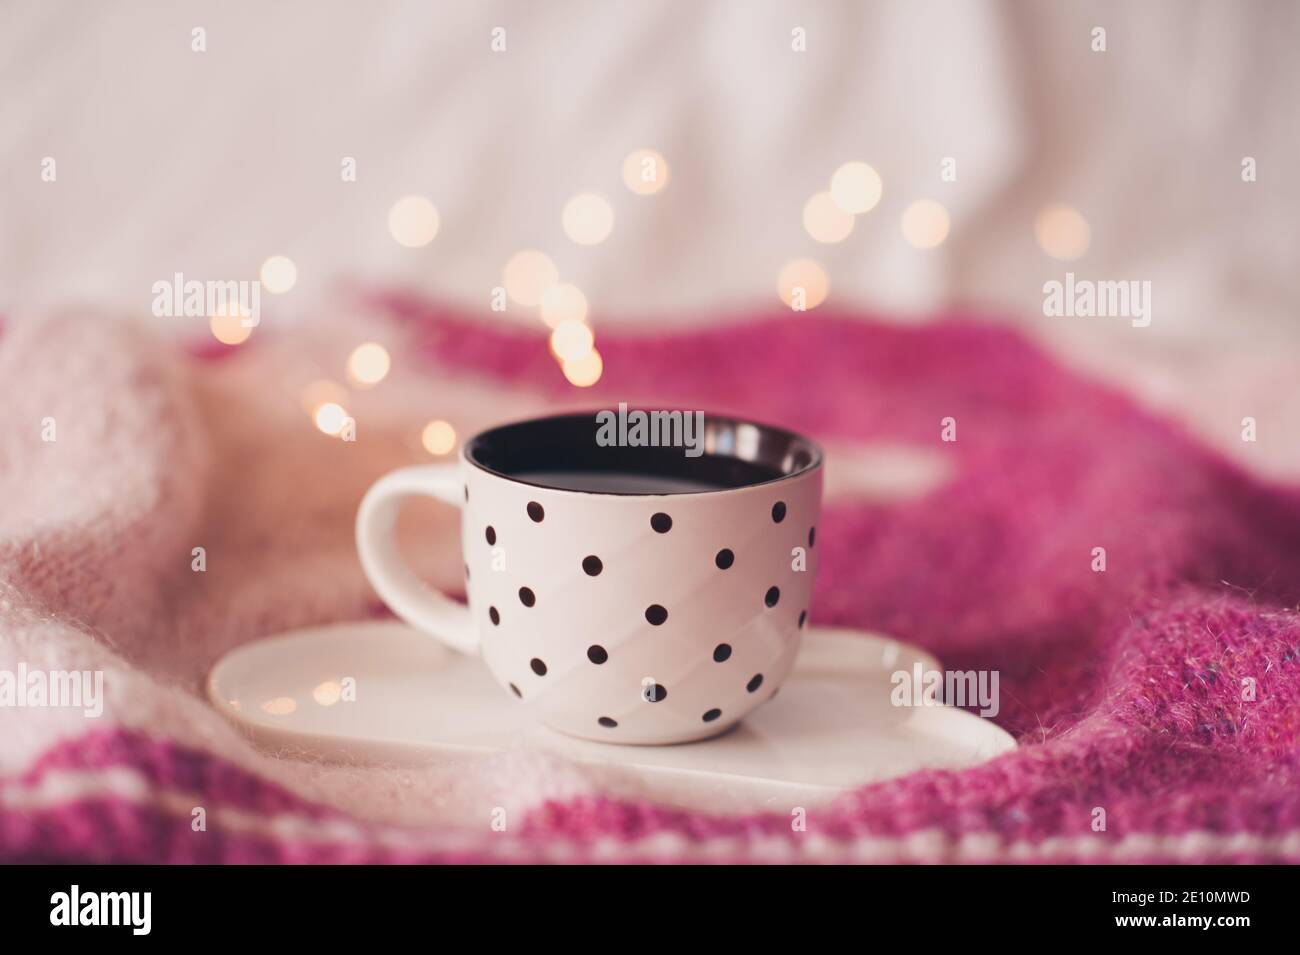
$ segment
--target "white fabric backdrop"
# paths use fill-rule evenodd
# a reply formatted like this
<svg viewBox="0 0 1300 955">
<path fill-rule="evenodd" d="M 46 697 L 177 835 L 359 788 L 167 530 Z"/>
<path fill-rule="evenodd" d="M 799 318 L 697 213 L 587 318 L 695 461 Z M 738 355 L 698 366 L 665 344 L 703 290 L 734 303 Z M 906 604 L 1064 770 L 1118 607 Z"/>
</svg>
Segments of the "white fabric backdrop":
<svg viewBox="0 0 1300 955">
<path fill-rule="evenodd" d="M 177 271 L 199 278 L 254 278 L 263 258 L 284 252 L 300 269 L 296 289 L 263 305 L 263 321 L 307 324 L 341 277 L 398 283 L 484 309 L 506 259 L 522 247 L 542 248 L 590 298 L 594 325 L 625 320 L 696 321 L 718 308 L 775 303 L 775 274 L 788 259 L 811 255 L 828 268 L 834 301 L 890 311 L 912 321 L 946 301 L 994 306 L 1078 362 L 1185 416 L 1204 436 L 1264 469 L 1300 473 L 1300 396 L 1296 395 L 1300 137 L 1293 98 L 1300 89 L 1300 6 L 1283 2 L 754 2 L 385 2 L 8 3 L 0 4 L 0 311 L 25 313 L 83 301 L 122 315 L 148 318 L 152 283 Z M 840 245 L 819 246 L 800 227 L 801 206 L 842 161 L 870 161 L 884 178 L 884 198 Z M 1133 330 L 1125 320 L 1043 318 L 1042 283 L 1071 269 L 1084 278 L 1151 280 L 1152 327 Z M 1035 212 L 1053 200 L 1076 206 L 1092 226 L 1092 248 L 1069 266 L 1045 256 L 1032 235 Z M 427 194 L 442 213 L 439 236 L 424 249 L 401 249 L 386 232 L 387 208 L 405 193 Z M 559 225 L 564 201 L 583 190 L 608 196 L 617 214 L 612 237 L 593 248 L 570 243 Z M 934 252 L 913 250 L 899 234 L 901 209 L 919 197 L 937 198 L 952 212 L 952 236 Z M 638 198 L 621 185 L 622 158 L 643 145 L 666 155 L 673 177 L 663 195 Z M 1239 419 L 1260 417 L 1259 446 L 1242 448 Z M 358 182 L 340 181 L 341 157 L 357 157 Z M 1241 157 L 1256 157 L 1259 181 L 1241 182 Z M 206 29 L 207 53 L 191 52 L 191 28 Z M 940 161 L 957 159 L 957 182 L 940 181 Z M 40 181 L 42 158 L 56 158 L 57 182 Z M 1108 52 L 1091 51 L 1091 30 L 1106 28 Z M 491 29 L 506 28 L 507 51 L 490 51 Z M 807 52 L 791 51 L 792 28 L 807 30 Z"/>
</svg>

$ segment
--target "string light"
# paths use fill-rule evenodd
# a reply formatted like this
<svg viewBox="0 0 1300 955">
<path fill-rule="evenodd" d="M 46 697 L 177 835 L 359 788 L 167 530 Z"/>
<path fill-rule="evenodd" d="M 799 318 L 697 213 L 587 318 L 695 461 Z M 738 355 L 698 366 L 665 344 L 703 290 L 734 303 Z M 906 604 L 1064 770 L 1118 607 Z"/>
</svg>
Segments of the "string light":
<svg viewBox="0 0 1300 955">
<path fill-rule="evenodd" d="M 1079 211 L 1065 204 L 1056 203 L 1043 208 L 1038 214 L 1035 221 L 1035 232 L 1038 243 L 1046 254 L 1058 260 L 1072 260 L 1081 257 L 1090 246 L 1090 226 Z"/>
<path fill-rule="evenodd" d="M 572 284 L 562 283 L 553 286 L 545 291 L 541 298 L 540 307 L 541 318 L 549 327 L 554 328 L 565 321 L 585 322 L 588 312 L 587 299 L 581 290 Z"/>
<path fill-rule="evenodd" d="M 584 358 L 594 347 L 594 335 L 589 327 L 583 323 L 569 319 L 556 326 L 550 337 L 550 344 L 553 352 L 560 360 L 575 362 Z"/>
<path fill-rule="evenodd" d="M 249 338 L 253 331 L 253 326 L 244 323 L 249 316 L 248 310 L 236 303 L 226 303 L 221 306 L 210 316 L 209 323 L 211 333 L 218 342 L 230 346 L 240 345 Z"/>
<path fill-rule="evenodd" d="M 876 206 L 882 196 L 882 183 L 880 177 L 873 167 L 864 162 L 854 161 L 840 166 L 831 178 L 830 193 L 836 205 L 844 211 L 854 215 L 866 213 Z"/>
<path fill-rule="evenodd" d="M 829 281 L 826 271 L 816 262 L 809 259 L 797 259 L 786 264 L 779 273 L 777 283 L 779 297 L 785 304 L 795 310 L 811 310 L 824 302 L 829 292 Z"/>
<path fill-rule="evenodd" d="M 854 216 L 837 205 L 830 192 L 819 192 L 809 199 L 803 209 L 803 225 L 810 236 L 815 240 L 822 243 L 836 243 L 841 241 L 851 233 L 854 225 Z"/>
<path fill-rule="evenodd" d="M 652 195 L 663 190 L 668 184 L 670 172 L 667 162 L 661 154 L 651 149 L 638 149 L 627 156 L 623 163 L 622 172 L 623 181 L 629 190 L 638 195 Z"/>
<path fill-rule="evenodd" d="M 563 373 L 568 381 L 576 387 L 590 387 L 599 381 L 603 372 L 603 361 L 600 354 L 596 349 L 592 348 L 581 358 L 575 361 L 563 361 L 561 366 Z"/>
<path fill-rule="evenodd" d="M 512 256 L 503 269 L 502 282 L 510 298 L 520 305 L 537 306 L 546 291 L 558 283 L 558 271 L 552 260 L 542 252 L 535 250 L 523 250 Z"/>
<path fill-rule="evenodd" d="M 386 349 L 378 343 L 368 342 L 357 347 L 350 355 L 347 364 L 347 372 L 353 382 L 362 386 L 372 386 L 385 378 L 391 368 L 391 359 Z"/>
<path fill-rule="evenodd" d="M 448 453 L 456 446 L 456 433 L 452 425 L 444 420 L 435 420 L 428 423 L 423 430 L 421 438 L 424 448 L 432 455 L 440 456 Z"/>
<path fill-rule="evenodd" d="M 291 290 L 296 283 L 298 273 L 295 263 L 287 257 L 282 255 L 275 255 L 265 260 L 260 267 L 259 274 L 262 287 L 272 294 L 282 294 Z"/>
<path fill-rule="evenodd" d="M 908 243 L 919 249 L 930 249 L 938 246 L 945 240 L 949 232 L 950 220 L 947 210 L 939 203 L 930 199 L 922 199 L 914 202 L 907 207 L 901 218 L 901 227 L 904 237 Z"/>
<path fill-rule="evenodd" d="M 593 245 L 604 241 L 612 230 L 614 218 L 613 209 L 604 198 L 593 193 L 584 193 L 573 197 L 565 206 L 562 215 L 562 225 L 565 233 L 574 242 L 583 245 Z"/>
<path fill-rule="evenodd" d="M 422 196 L 410 195 L 397 200 L 390 209 L 388 217 L 388 227 L 391 235 L 400 245 L 410 248 L 422 247 L 430 243 L 439 231 L 440 219 L 436 208 L 430 200 Z"/>
</svg>

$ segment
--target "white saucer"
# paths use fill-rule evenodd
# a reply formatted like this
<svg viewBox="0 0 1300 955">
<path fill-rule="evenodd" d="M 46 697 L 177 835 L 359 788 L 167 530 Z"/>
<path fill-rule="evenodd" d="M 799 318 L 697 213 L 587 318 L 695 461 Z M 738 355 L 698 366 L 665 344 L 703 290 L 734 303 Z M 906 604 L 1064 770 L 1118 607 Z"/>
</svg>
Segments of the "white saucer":
<svg viewBox="0 0 1300 955">
<path fill-rule="evenodd" d="M 936 670 L 939 663 L 921 650 L 885 637 L 856 631 L 809 628 L 795 668 L 775 698 L 726 734 L 699 742 L 666 746 L 627 746 L 568 738 L 536 724 L 529 707 L 498 687 L 480 660 L 463 656 L 403 624 L 385 621 L 349 623 L 288 633 L 241 647 L 219 661 L 208 678 L 208 694 L 215 706 L 265 747 L 350 763 L 467 763 L 486 754 L 525 748 L 599 766 L 610 791 L 692 808 L 737 810 L 786 807 L 829 798 L 846 789 L 923 769 L 967 767 L 1016 748 L 1012 737 L 989 720 L 948 706 L 900 707 L 891 704 L 891 673 L 921 665 Z"/>
</svg>

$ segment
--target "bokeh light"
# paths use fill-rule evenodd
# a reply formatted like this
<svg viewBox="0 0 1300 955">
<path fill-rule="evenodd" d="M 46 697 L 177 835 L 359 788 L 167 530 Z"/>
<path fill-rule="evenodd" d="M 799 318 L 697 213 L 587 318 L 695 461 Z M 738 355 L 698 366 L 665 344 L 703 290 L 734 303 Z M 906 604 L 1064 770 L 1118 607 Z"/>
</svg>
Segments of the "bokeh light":
<svg viewBox="0 0 1300 955">
<path fill-rule="evenodd" d="M 541 298 L 540 307 L 541 318 L 549 327 L 554 328 L 564 321 L 584 322 L 588 313 L 588 304 L 584 293 L 572 284 L 562 283 L 553 286 L 545 291 Z"/>
<path fill-rule="evenodd" d="M 658 152 L 648 149 L 638 149 L 627 156 L 623 163 L 622 172 L 623 181 L 629 190 L 638 195 L 652 195 L 661 191 L 667 186 L 670 175 L 669 167 L 664 157 Z"/>
<path fill-rule="evenodd" d="M 840 166 L 831 178 L 830 193 L 836 205 L 844 211 L 855 215 L 867 212 L 876 206 L 882 196 L 882 181 L 874 168 L 864 162 L 854 161 Z"/>
<path fill-rule="evenodd" d="M 578 387 L 590 387 L 599 381 L 603 372 L 603 360 L 600 354 L 596 349 L 592 348 L 580 359 L 573 361 L 563 361 L 561 367 L 566 379 L 572 384 Z"/>
<path fill-rule="evenodd" d="M 349 417 L 347 411 L 339 404 L 335 402 L 326 402 L 317 408 L 314 413 L 314 419 L 316 427 L 325 434 L 334 436 L 340 434 L 345 426 Z"/>
<path fill-rule="evenodd" d="M 371 386 L 383 380 L 390 370 L 391 360 L 388 352 L 381 344 L 369 342 L 361 345 L 352 351 L 347 362 L 347 372 L 352 381 L 363 386 Z"/>
<path fill-rule="evenodd" d="M 950 219 L 947 211 L 939 202 L 929 199 L 922 199 L 914 202 L 907 207 L 901 218 L 901 227 L 903 235 L 908 243 L 919 249 L 930 249 L 938 246 L 947 238 L 950 227 Z"/>
<path fill-rule="evenodd" d="M 409 248 L 421 247 L 430 243 L 438 232 L 440 221 L 438 212 L 432 202 L 423 196 L 413 195 L 401 198 L 392 205 L 388 217 L 388 227 L 391 235 L 400 244 Z"/>
<path fill-rule="evenodd" d="M 332 706 L 340 701 L 342 694 L 342 685 L 336 681 L 329 680 L 319 684 L 312 690 L 312 695 L 315 702 L 322 706 Z"/>
<path fill-rule="evenodd" d="M 553 261 L 545 254 L 536 250 L 523 250 L 512 256 L 503 269 L 502 281 L 508 295 L 516 303 L 527 306 L 537 306 L 545 292 L 558 283 L 558 271 Z"/>
<path fill-rule="evenodd" d="M 439 456 L 447 454 L 456 447 L 456 432 L 452 425 L 444 420 L 435 420 L 428 423 L 422 431 L 421 440 L 424 447 L 430 454 Z"/>
<path fill-rule="evenodd" d="M 1035 235 L 1040 246 L 1047 255 L 1059 260 L 1072 260 L 1081 257 L 1090 246 L 1090 226 L 1079 211 L 1068 205 L 1057 203 L 1043 208 L 1038 214 L 1035 221 Z"/>
<path fill-rule="evenodd" d="M 811 259 L 797 259 L 786 264 L 779 273 L 777 284 L 779 297 L 789 307 L 796 310 L 810 310 L 825 302 L 829 289 L 829 280 L 826 272 L 821 265 Z"/>
<path fill-rule="evenodd" d="M 614 213 L 609 203 L 602 197 L 593 193 L 584 193 L 573 197 L 565 206 L 562 215 L 562 224 L 566 235 L 574 242 L 583 245 L 597 244 L 605 240 L 613 229 Z"/>
<path fill-rule="evenodd" d="M 242 306 L 233 302 L 222 305 L 210 316 L 209 323 L 211 333 L 216 340 L 225 345 L 232 346 L 241 344 L 251 336 L 254 326 L 244 323 L 251 314 Z"/>
<path fill-rule="evenodd" d="M 594 343 L 594 336 L 590 328 L 584 323 L 569 319 L 556 326 L 550 337 L 551 348 L 556 357 L 564 361 L 576 362 L 582 359 L 592 350 Z"/>
<path fill-rule="evenodd" d="M 260 267 L 259 275 L 262 287 L 272 294 L 282 294 L 291 290 L 296 283 L 297 277 L 297 269 L 295 263 L 287 257 L 282 255 L 275 255 L 265 260 Z"/>
<path fill-rule="evenodd" d="M 271 715 L 289 715 L 296 711 L 297 707 L 296 701 L 290 697 L 281 696 L 270 699 L 261 704 L 261 709 L 265 712 Z"/>
<path fill-rule="evenodd" d="M 835 243 L 841 241 L 851 233 L 854 225 L 854 216 L 837 205 L 830 192 L 819 192 L 809 199 L 803 209 L 803 225 L 810 236 L 815 240 L 822 243 Z"/>
</svg>

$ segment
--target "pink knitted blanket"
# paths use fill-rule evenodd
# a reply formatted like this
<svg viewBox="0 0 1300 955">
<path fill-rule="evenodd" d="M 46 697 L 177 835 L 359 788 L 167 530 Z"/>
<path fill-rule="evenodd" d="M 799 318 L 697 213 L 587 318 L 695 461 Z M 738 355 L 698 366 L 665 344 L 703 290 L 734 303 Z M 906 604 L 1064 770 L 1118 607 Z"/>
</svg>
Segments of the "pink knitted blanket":
<svg viewBox="0 0 1300 955">
<path fill-rule="evenodd" d="M 1013 333 L 959 317 L 908 329 L 831 315 L 759 317 L 705 332 L 600 333 L 606 373 L 596 388 L 578 394 L 561 379 L 539 333 L 492 327 L 391 297 L 337 322 L 312 317 L 309 331 L 260 330 L 239 349 L 186 351 L 135 328 L 93 317 L 57 317 L 0 330 L 0 672 L 89 670 L 103 673 L 101 716 L 62 706 L 0 707 L 0 861 L 452 861 L 457 860 L 1300 861 L 1300 493 L 1252 478 L 1120 395 L 1061 368 Z M 946 477 L 923 495 L 888 501 L 832 498 L 817 537 L 824 550 L 813 621 L 883 630 L 932 650 L 950 667 L 1001 671 L 1000 723 L 1018 738 L 1020 749 L 965 772 L 926 772 L 860 789 L 829 805 L 808 807 L 807 831 L 792 831 L 788 815 L 705 815 L 612 798 L 572 767 L 518 753 L 488 760 L 467 780 L 426 768 L 330 766 L 255 750 L 202 700 L 202 677 L 222 652 L 271 632 L 377 612 L 352 548 L 352 513 L 367 484 L 390 467 L 423 459 L 418 429 L 434 416 L 454 422 L 462 438 L 491 420 L 568 403 L 613 408 L 619 400 L 732 411 L 794 427 L 840 449 L 910 446 L 945 457 Z M 354 444 L 323 435 L 302 410 L 300 391 L 316 377 L 340 379 L 348 349 L 368 337 L 387 342 L 396 362 L 388 381 L 346 399 L 359 427 Z M 438 511 L 439 547 L 425 547 L 426 573 L 453 588 L 458 572 L 452 517 Z M 504 834 L 488 827 L 489 808 L 505 790 L 527 810 Z M 482 826 L 457 824 L 465 807 L 482 806 Z M 942 419 L 955 419 L 957 441 L 941 441 Z M 194 570 L 194 548 L 204 547 L 205 570 Z"/>
</svg>

